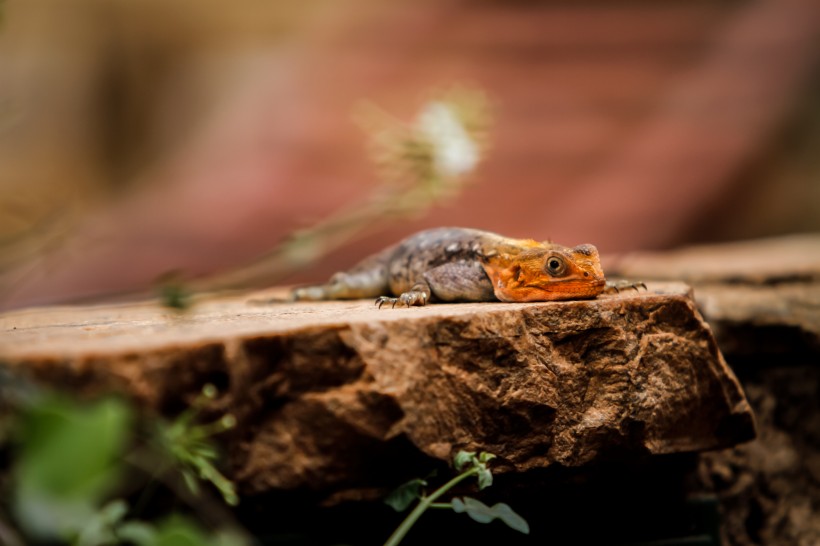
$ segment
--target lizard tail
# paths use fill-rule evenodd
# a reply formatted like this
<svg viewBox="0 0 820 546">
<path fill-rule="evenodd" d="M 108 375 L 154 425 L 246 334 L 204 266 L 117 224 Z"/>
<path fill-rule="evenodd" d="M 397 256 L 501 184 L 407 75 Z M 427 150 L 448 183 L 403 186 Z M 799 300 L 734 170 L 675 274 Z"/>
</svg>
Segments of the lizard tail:
<svg viewBox="0 0 820 546">
<path fill-rule="evenodd" d="M 307 286 L 293 289 L 290 294 L 290 301 L 319 301 L 333 299 L 332 292 L 329 285 L 316 285 L 314 286 Z"/>
</svg>

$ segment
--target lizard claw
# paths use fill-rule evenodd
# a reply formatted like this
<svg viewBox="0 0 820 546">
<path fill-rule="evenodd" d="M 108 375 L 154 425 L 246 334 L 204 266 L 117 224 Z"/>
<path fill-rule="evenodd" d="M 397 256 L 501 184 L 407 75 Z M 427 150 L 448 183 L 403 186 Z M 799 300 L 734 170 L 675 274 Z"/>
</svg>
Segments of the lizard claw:
<svg viewBox="0 0 820 546">
<path fill-rule="evenodd" d="M 380 310 L 385 303 L 392 303 L 391 308 L 394 308 L 398 300 L 397 298 L 390 297 L 384 296 L 380 296 L 375 300 L 375 304 Z"/>
<path fill-rule="evenodd" d="M 605 292 L 610 294 L 614 293 L 619 294 L 624 290 L 635 290 L 635 292 L 640 292 L 640 287 L 645 291 L 649 290 L 644 282 L 633 282 L 626 280 L 618 280 L 616 281 L 607 281 L 605 288 Z"/>
</svg>

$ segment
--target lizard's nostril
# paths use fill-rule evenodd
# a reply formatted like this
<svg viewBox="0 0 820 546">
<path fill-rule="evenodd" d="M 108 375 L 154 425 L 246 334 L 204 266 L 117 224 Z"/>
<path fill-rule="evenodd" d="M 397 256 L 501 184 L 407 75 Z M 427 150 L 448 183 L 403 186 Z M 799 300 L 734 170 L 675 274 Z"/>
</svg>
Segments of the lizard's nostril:
<svg viewBox="0 0 820 546">
<path fill-rule="evenodd" d="M 584 272 L 584 277 L 588 277 L 589 276 L 589 272 Z"/>
</svg>

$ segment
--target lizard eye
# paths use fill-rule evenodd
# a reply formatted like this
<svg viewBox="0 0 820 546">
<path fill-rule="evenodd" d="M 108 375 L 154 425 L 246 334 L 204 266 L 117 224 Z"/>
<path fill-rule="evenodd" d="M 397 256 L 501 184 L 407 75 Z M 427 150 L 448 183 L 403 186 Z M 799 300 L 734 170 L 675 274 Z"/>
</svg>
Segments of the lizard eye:
<svg viewBox="0 0 820 546">
<path fill-rule="evenodd" d="M 554 256 L 548 259 L 546 265 L 546 269 L 549 274 L 553 276 L 560 276 L 564 274 L 566 270 L 566 264 L 560 257 Z"/>
</svg>

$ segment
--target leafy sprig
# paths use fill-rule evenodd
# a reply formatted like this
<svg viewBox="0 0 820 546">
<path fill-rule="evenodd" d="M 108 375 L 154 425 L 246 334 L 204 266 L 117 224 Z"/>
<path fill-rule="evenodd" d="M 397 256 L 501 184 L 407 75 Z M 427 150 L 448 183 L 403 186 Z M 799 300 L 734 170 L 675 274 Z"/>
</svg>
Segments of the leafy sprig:
<svg viewBox="0 0 820 546">
<path fill-rule="evenodd" d="M 195 403 L 175 419 L 167 421 L 157 416 L 141 416 L 124 400 L 112 397 L 85 404 L 54 393 L 45 392 L 15 377 L 3 373 L 0 367 L 0 412 L 4 433 L 0 435 L 0 451 L 7 450 L 12 455 L 7 477 L 0 475 L 0 544 L 18 546 L 32 541 L 79 546 L 99 546 L 124 543 L 146 546 L 182 543 L 165 541 L 170 536 L 186 538 L 185 544 L 201 544 L 205 546 L 245 546 L 251 542 L 239 528 L 228 511 L 201 490 L 200 480 L 211 482 L 229 505 L 238 501 L 234 485 L 215 468 L 217 454 L 212 436 L 234 426 L 234 416 L 226 415 L 213 422 L 201 424 L 197 418 L 205 404 L 216 396 L 216 388 L 207 385 Z M 154 487 L 161 482 L 191 509 L 195 520 L 172 513 L 164 517 L 152 512 L 152 519 L 140 519 L 142 505 L 152 502 Z M 147 486 L 136 489 L 135 469 L 151 478 Z M 133 509 L 127 500 L 135 492 L 141 493 Z"/>
<path fill-rule="evenodd" d="M 431 508 L 450 509 L 457 513 L 465 513 L 475 521 L 482 523 L 489 523 L 495 519 L 499 519 L 513 529 L 525 534 L 529 534 L 529 526 L 525 519 L 513 511 L 511 507 L 503 502 L 490 507 L 478 500 L 470 497 L 454 498 L 448 503 L 436 503 L 438 499 L 455 486 L 468 478 L 476 476 L 479 491 L 492 485 L 493 478 L 488 463 L 496 456 L 486 452 L 478 454 L 474 452 L 460 451 L 454 458 L 453 465 L 459 474 L 428 495 L 424 492 L 428 484 L 426 480 L 416 479 L 407 482 L 388 495 L 385 502 L 398 511 L 405 511 L 415 500 L 420 501 L 388 539 L 384 546 L 397 546 L 427 509 Z"/>
<path fill-rule="evenodd" d="M 225 415 L 215 422 L 203 424 L 195 424 L 195 419 L 207 401 L 214 398 L 218 392 L 213 385 L 206 385 L 193 405 L 171 422 L 157 421 L 156 443 L 161 452 L 168 454 L 177 467 L 190 491 L 195 495 L 199 494 L 199 480 L 210 482 L 220 492 L 226 503 L 233 506 L 238 504 L 238 497 L 233 483 L 218 471 L 214 464 L 218 458 L 218 453 L 211 441 L 211 437 L 230 429 L 236 425 L 236 418 L 230 414 Z"/>
</svg>

